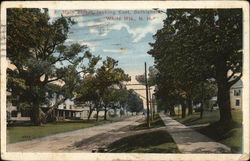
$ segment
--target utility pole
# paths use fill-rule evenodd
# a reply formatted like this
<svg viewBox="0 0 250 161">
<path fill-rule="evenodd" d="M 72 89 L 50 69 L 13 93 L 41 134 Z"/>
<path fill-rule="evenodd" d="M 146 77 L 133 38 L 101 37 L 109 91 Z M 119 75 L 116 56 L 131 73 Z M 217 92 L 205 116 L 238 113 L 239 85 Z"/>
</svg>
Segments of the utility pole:
<svg viewBox="0 0 250 161">
<path fill-rule="evenodd" d="M 148 91 L 148 87 L 147 72 L 147 65 L 145 61 L 145 79 L 146 93 L 146 97 L 147 111 L 147 123 L 148 129 L 150 127 L 150 123 L 149 112 L 149 104 Z"/>
<path fill-rule="evenodd" d="M 153 113 L 152 100 L 150 89 L 149 87 L 149 101 L 150 109 L 151 119 L 153 122 Z"/>
</svg>

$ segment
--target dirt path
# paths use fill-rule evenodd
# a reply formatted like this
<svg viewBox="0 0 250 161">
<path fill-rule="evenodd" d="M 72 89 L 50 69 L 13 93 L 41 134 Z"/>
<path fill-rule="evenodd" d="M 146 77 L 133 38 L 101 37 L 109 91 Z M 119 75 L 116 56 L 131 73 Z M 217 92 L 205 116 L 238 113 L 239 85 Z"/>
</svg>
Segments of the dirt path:
<svg viewBox="0 0 250 161">
<path fill-rule="evenodd" d="M 127 136 L 142 133 L 146 130 L 135 131 L 130 129 L 138 125 L 144 120 L 144 116 L 135 116 L 118 122 L 106 124 L 88 128 L 78 130 L 64 133 L 57 134 L 45 137 L 17 143 L 7 145 L 7 151 L 16 151 L 21 152 L 25 151 L 34 152 L 41 151 L 46 152 L 53 152 L 66 151 L 68 152 L 73 151 L 90 152 L 94 149 L 101 146 L 106 146 L 111 143 L 123 137 Z"/>
<path fill-rule="evenodd" d="M 184 125 L 161 113 L 160 116 L 161 118 L 164 122 L 166 126 L 166 129 L 170 135 L 171 135 L 179 149 L 182 153 L 229 153 L 231 152 L 230 148 L 220 143 L 216 142 L 209 138 L 204 135 L 203 135 L 196 131 L 191 128 Z"/>
</svg>

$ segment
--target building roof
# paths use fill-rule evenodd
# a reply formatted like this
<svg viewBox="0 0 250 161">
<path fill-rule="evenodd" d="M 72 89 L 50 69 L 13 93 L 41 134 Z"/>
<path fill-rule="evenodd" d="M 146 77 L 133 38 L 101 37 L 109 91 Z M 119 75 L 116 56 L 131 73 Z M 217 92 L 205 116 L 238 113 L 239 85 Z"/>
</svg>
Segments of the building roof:
<svg viewBox="0 0 250 161">
<path fill-rule="evenodd" d="M 242 88 L 243 88 L 243 85 L 242 80 L 237 81 L 231 88 L 233 89 Z"/>
<path fill-rule="evenodd" d="M 66 111 L 77 112 L 81 112 L 85 110 L 81 109 L 58 109 L 58 107 L 56 110 L 62 111 Z"/>
</svg>

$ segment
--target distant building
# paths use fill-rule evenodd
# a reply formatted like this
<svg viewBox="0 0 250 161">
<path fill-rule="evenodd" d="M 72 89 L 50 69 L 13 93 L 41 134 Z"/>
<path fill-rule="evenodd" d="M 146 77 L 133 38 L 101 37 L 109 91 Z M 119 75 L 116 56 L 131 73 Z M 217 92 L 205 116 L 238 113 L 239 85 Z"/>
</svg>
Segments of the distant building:
<svg viewBox="0 0 250 161">
<path fill-rule="evenodd" d="M 12 121 L 29 121 L 30 119 L 30 112 L 26 110 L 18 109 L 15 103 L 16 102 L 7 102 L 6 105 L 7 119 Z M 11 96 L 11 93 L 7 91 L 6 93 L 7 97 L 7 98 Z"/>
<path fill-rule="evenodd" d="M 235 110 L 242 110 L 242 93 L 243 85 L 242 80 L 240 80 L 236 82 L 230 89 L 230 100 L 231 108 Z"/>
<path fill-rule="evenodd" d="M 210 100 L 210 104 L 209 102 L 211 110 L 218 110 L 219 109 L 217 101 L 217 96 L 212 97 Z"/>
<path fill-rule="evenodd" d="M 88 115 L 89 109 L 88 107 L 76 107 L 73 102 L 74 101 L 66 100 L 63 104 L 59 105 L 58 108 L 53 111 L 52 114 L 56 120 L 73 119 L 86 119 Z M 14 104 L 16 103 L 7 102 L 7 106 L 6 109 L 8 121 L 30 121 L 31 112 L 30 109 L 20 109 Z M 45 107 L 41 107 L 41 109 L 45 112 L 49 110 L 49 108 Z M 7 92 L 7 97 L 9 97 L 11 96 L 11 92 Z"/>
<path fill-rule="evenodd" d="M 236 82 L 230 89 L 230 99 L 231 109 L 234 110 L 242 110 L 242 93 L 243 85 L 242 80 L 240 80 Z M 213 97 L 212 97 L 210 101 L 211 102 L 213 107 L 211 108 L 215 109 L 218 109 L 219 107 L 218 108 L 217 96 Z"/>
</svg>

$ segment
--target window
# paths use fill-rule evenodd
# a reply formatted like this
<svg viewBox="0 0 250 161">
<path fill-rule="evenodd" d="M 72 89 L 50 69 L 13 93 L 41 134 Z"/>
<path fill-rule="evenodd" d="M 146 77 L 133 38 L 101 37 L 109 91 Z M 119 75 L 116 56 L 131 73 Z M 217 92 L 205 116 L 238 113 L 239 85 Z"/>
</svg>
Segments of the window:
<svg viewBox="0 0 250 161">
<path fill-rule="evenodd" d="M 239 89 L 235 89 L 234 92 L 234 96 L 240 96 L 241 92 L 241 90 Z"/>
<path fill-rule="evenodd" d="M 19 112 L 16 111 L 12 111 L 11 113 L 11 117 L 17 117 L 17 113 Z"/>
<path fill-rule="evenodd" d="M 238 99 L 236 99 L 235 105 L 238 106 L 240 106 L 240 100 Z"/>
<path fill-rule="evenodd" d="M 21 110 L 21 117 L 30 117 L 30 111 L 26 110 Z"/>
</svg>

